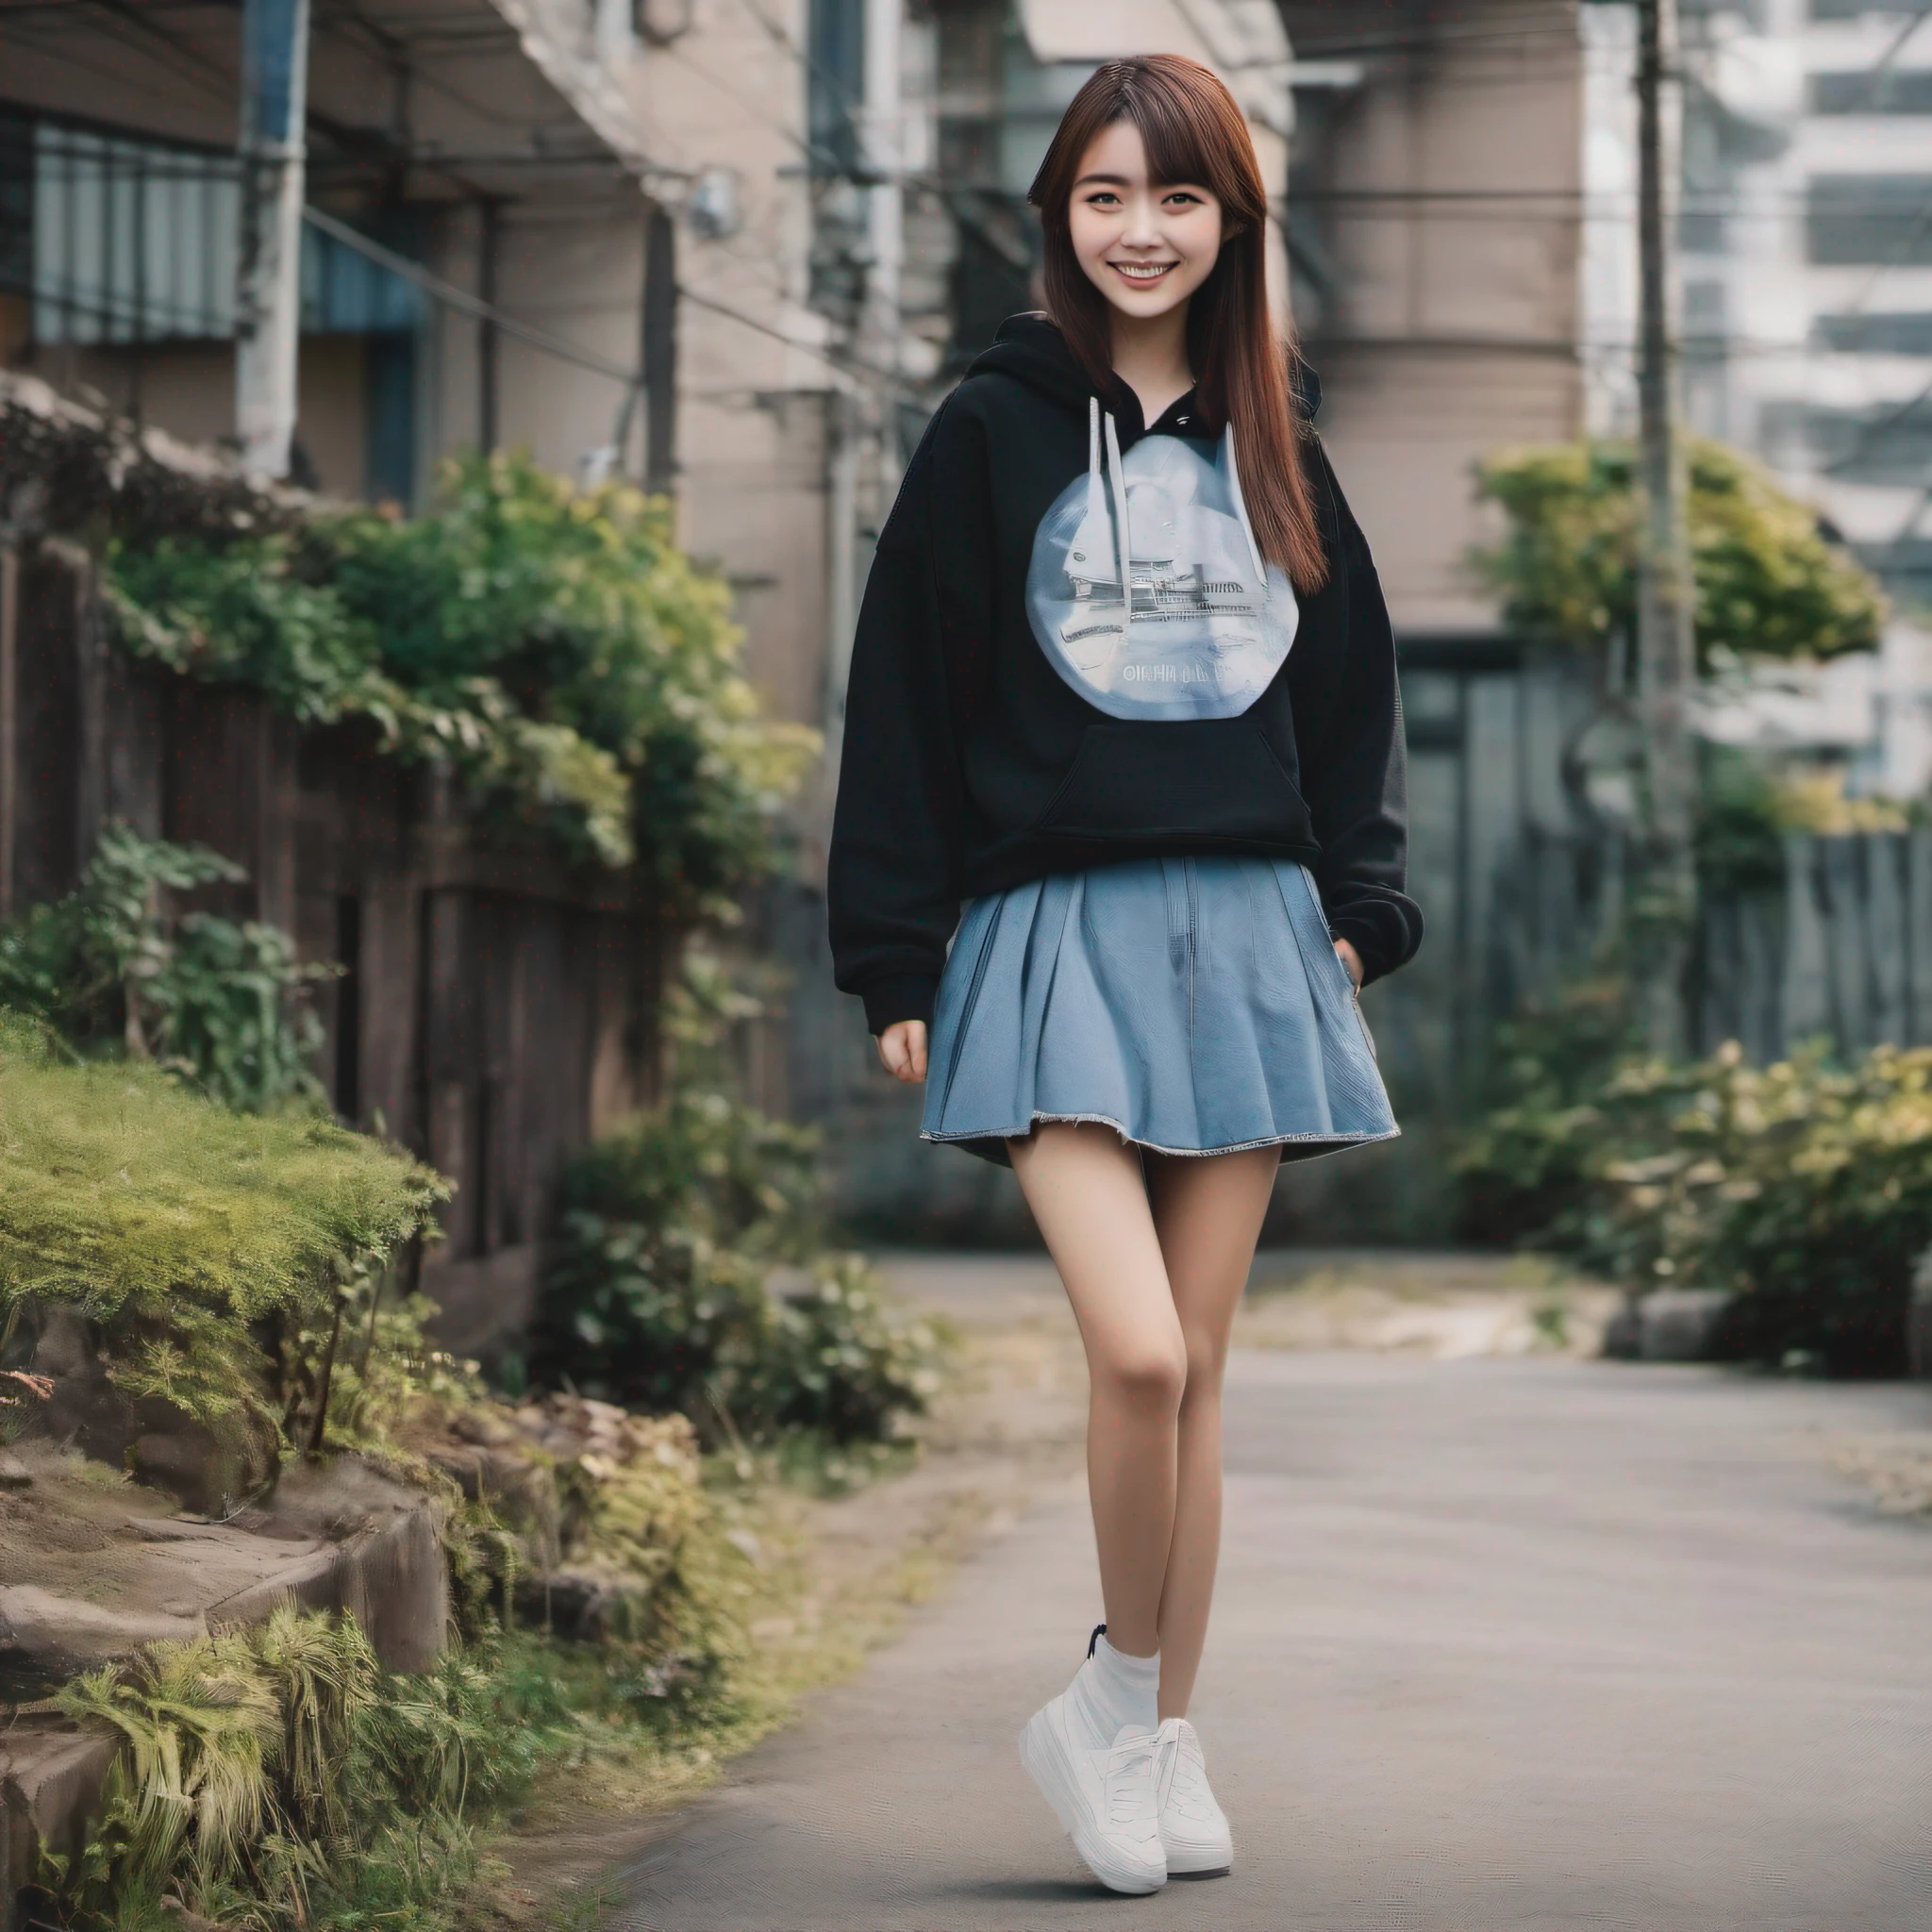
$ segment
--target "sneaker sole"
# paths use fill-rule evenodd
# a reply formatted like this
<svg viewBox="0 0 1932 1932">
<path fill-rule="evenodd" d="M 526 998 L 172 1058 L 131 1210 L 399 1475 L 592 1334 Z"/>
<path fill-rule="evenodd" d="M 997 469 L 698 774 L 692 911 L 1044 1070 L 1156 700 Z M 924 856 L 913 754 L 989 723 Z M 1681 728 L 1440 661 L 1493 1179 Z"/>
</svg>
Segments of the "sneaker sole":
<svg viewBox="0 0 1932 1932">
<path fill-rule="evenodd" d="M 1164 1879 L 1114 1863 L 1103 1840 L 1098 1844 L 1086 1827 L 1075 1774 L 1057 1730 L 1047 1714 L 1050 1707 L 1036 1713 L 1020 1735 L 1020 1761 L 1045 1798 L 1081 1858 L 1094 1877 L 1110 1890 L 1130 1895 L 1145 1895 L 1159 1890 Z"/>
<path fill-rule="evenodd" d="M 1170 1878 L 1207 1879 L 1227 1875 L 1232 1872 L 1231 1859 L 1225 1859 L 1220 1862 L 1191 1866 L 1185 1863 L 1175 1864 L 1171 1857 L 1168 1868 Z"/>
<path fill-rule="evenodd" d="M 1232 1846 L 1175 1844 L 1162 1834 L 1167 1855 L 1167 1867 L 1170 1876 L 1204 1878 L 1224 1875 L 1231 1872 Z"/>
</svg>

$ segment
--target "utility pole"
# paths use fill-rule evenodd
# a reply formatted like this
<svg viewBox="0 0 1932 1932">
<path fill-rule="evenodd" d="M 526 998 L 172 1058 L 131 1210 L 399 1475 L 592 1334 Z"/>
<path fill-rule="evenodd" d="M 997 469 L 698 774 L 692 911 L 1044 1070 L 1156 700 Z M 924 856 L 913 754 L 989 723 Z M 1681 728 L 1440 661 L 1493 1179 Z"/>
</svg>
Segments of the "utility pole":
<svg viewBox="0 0 1932 1932">
<path fill-rule="evenodd" d="M 904 262 L 904 193 L 903 0 L 845 0 L 846 45 L 857 48 L 858 104 L 853 118 L 853 155 L 864 196 L 863 285 L 851 340 L 859 366 L 828 399 L 830 437 L 827 475 L 831 548 L 828 591 L 826 700 L 827 735 L 835 763 L 858 601 L 869 564 L 867 531 L 882 525 L 901 480 L 903 466 L 897 422 L 898 393 L 890 377 L 902 364 L 902 274 Z"/>
<path fill-rule="evenodd" d="M 239 258 L 237 278 L 236 419 L 244 465 L 251 472 L 276 479 L 288 475 L 295 416 L 300 310 L 301 221 L 305 193 L 305 135 L 309 0 L 243 0 Z"/>
<path fill-rule="evenodd" d="M 902 277 L 904 259 L 904 117 L 902 34 L 904 0 L 865 0 L 863 25 L 864 102 L 860 158 L 867 175 L 867 251 L 864 304 L 859 332 L 860 358 L 877 372 L 897 372 L 901 362 Z M 874 397 L 870 412 L 879 424 L 878 485 L 884 498 L 878 513 L 880 522 L 901 478 L 894 392 L 881 390 Z"/>
<path fill-rule="evenodd" d="M 1638 0 L 1640 326 L 1638 366 L 1641 448 L 1637 645 L 1639 710 L 1644 743 L 1646 791 L 1637 889 L 1628 927 L 1634 947 L 1631 969 L 1650 1045 L 1657 1051 L 1680 1055 L 1689 1044 L 1684 993 L 1697 894 L 1692 841 L 1697 773 L 1689 714 L 1696 679 L 1693 627 L 1695 597 L 1687 518 L 1688 471 L 1679 426 L 1675 257 L 1681 111 L 1675 0 Z"/>
</svg>

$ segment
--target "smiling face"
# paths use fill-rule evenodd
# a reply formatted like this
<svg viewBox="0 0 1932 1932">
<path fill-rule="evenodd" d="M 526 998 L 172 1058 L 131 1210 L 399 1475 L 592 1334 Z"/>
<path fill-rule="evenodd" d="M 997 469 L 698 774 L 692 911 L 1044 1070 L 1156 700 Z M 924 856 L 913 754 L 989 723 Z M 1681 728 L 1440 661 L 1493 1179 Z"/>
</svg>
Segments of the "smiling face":
<svg viewBox="0 0 1932 1932">
<path fill-rule="evenodd" d="M 1151 182 L 1142 135 L 1130 120 L 1109 124 L 1082 157 L 1069 208 L 1071 241 L 1081 269 L 1123 315 L 1146 322 L 1185 304 L 1213 270 L 1221 249 L 1224 224 L 1220 204 L 1203 185 Z"/>
</svg>

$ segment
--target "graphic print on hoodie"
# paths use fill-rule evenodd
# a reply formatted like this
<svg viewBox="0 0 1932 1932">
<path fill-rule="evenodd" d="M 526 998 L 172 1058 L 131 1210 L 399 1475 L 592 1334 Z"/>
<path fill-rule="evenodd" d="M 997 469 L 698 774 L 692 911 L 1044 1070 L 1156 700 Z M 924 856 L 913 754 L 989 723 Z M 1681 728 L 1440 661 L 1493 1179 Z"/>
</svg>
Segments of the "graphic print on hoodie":
<svg viewBox="0 0 1932 1932">
<path fill-rule="evenodd" d="M 1045 875 L 1134 858 L 1249 852 L 1308 866 L 1334 935 L 1352 941 L 1371 979 L 1405 964 L 1421 940 L 1421 913 L 1406 892 L 1406 768 L 1393 641 L 1371 556 L 1318 441 L 1303 444 L 1329 575 L 1299 600 L 1278 569 L 1263 569 L 1247 518 L 1235 443 L 1191 391 L 1148 425 L 1133 391 L 1116 380 L 1097 393 L 1050 319 L 1032 314 L 1009 319 L 927 425 L 878 541 L 853 643 L 826 889 L 836 983 L 864 998 L 870 1029 L 929 1016 L 963 901 Z M 1313 414 L 1313 374 L 1297 369 L 1305 413 Z"/>
<path fill-rule="evenodd" d="M 1163 720 L 1232 717 L 1247 709 L 1272 680 L 1291 646 L 1300 613 L 1286 574 L 1263 560 L 1242 500 L 1231 429 L 1224 429 L 1211 459 L 1196 442 L 1150 432 L 1122 458 L 1114 418 L 1091 398 L 1089 474 L 1069 484 L 1038 526 L 1027 581 L 1027 608 L 1040 647 L 1076 691 L 1112 717 Z"/>
</svg>

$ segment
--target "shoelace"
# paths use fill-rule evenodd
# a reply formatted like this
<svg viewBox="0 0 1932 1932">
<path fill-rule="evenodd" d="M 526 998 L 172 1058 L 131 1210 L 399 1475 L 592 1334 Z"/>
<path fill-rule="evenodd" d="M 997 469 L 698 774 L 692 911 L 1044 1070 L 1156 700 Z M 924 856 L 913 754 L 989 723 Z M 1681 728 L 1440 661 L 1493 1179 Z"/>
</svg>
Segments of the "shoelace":
<svg viewBox="0 0 1932 1932">
<path fill-rule="evenodd" d="M 1196 1749 L 1191 1747 L 1177 1736 L 1169 1747 L 1174 1756 L 1167 1785 L 1167 1803 L 1186 1816 L 1204 1819 L 1208 1813 L 1209 1790 L 1205 1778 L 1205 1765 Z"/>
<path fill-rule="evenodd" d="M 1157 1824 L 1158 1816 L 1156 1794 L 1154 1745 L 1152 1740 L 1115 1746 L 1108 1755 L 1101 1773 L 1109 1825 L 1118 1828 Z"/>
</svg>

